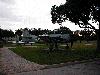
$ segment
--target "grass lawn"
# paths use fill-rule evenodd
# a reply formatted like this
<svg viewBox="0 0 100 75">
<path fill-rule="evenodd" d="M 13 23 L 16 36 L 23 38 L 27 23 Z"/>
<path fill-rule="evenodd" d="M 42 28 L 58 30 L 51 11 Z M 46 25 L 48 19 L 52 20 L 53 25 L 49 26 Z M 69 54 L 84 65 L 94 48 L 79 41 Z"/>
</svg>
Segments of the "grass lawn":
<svg viewBox="0 0 100 75">
<path fill-rule="evenodd" d="M 22 46 L 22 47 L 11 48 L 10 50 L 11 50 L 21 56 L 30 61 L 35 62 L 39 64 L 50 64 L 48 65 L 55 64 L 64 63 L 70 61 L 82 60 L 87 59 L 85 60 L 89 59 L 98 58 L 100 57 L 100 53 L 96 53 L 95 48 L 96 50 L 96 44 L 91 42 L 91 45 L 85 44 L 85 42 L 81 43 L 76 43 L 74 44 L 72 49 L 70 48 L 66 50 L 65 48 L 64 46 L 61 46 L 59 47 L 65 49 L 65 50 L 61 50 L 50 52 L 47 50 L 43 50 L 47 48 L 47 46 L 43 44 L 33 44 L 38 47 L 26 47 Z"/>
<path fill-rule="evenodd" d="M 5 44 L 4 42 L 3 47 L 16 47 L 16 44 L 11 43 L 7 43 Z"/>
</svg>

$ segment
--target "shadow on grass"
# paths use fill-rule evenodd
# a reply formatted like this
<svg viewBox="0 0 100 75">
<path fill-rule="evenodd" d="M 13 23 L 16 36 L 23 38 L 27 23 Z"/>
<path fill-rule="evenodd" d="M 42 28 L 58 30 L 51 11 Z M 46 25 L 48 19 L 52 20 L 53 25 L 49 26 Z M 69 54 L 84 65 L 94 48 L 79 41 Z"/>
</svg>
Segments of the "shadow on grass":
<svg viewBox="0 0 100 75">
<path fill-rule="evenodd" d="M 50 65 L 55 64 L 63 63 L 71 61 L 78 61 L 91 59 L 95 58 L 99 58 L 100 57 L 100 53 L 97 53 L 95 49 L 96 48 L 86 48 L 82 49 L 84 48 L 78 48 L 80 49 L 77 48 L 73 50 L 71 49 L 63 50 L 65 49 L 60 50 L 56 50 L 49 52 L 51 51 L 44 49 L 46 48 L 42 46 L 41 48 L 41 46 L 39 47 L 35 48 L 37 47 L 28 48 L 30 47 L 19 47 L 9 49 L 11 50 L 17 54 L 30 61 L 40 64 L 46 64 Z"/>
</svg>

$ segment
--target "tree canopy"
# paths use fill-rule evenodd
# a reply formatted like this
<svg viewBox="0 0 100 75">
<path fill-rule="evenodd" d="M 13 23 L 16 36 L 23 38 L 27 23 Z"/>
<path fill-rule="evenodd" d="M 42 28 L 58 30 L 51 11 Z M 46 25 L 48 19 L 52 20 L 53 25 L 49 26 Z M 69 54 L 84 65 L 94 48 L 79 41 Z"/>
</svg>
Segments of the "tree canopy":
<svg viewBox="0 0 100 75">
<path fill-rule="evenodd" d="M 21 29 L 17 29 L 19 30 L 16 30 L 15 34 L 19 36 L 23 35 L 22 34 L 22 30 Z"/>
<path fill-rule="evenodd" d="M 11 30 L 5 30 L 0 28 L 0 36 L 3 37 L 14 37 L 15 35 L 13 31 Z"/>
<path fill-rule="evenodd" d="M 99 10 L 100 6 L 100 1 L 98 0 L 66 0 L 66 3 L 62 5 L 58 6 L 54 5 L 53 7 L 52 5 L 51 11 L 52 19 L 52 23 L 56 23 L 60 24 L 65 21 L 68 20 L 75 23 L 77 25 L 79 25 L 79 27 L 84 28 L 88 28 L 96 30 L 94 26 L 89 23 L 89 20 L 96 21 L 94 22 L 100 21 L 100 8 Z"/>
<path fill-rule="evenodd" d="M 55 29 L 51 32 L 54 34 L 73 34 L 73 33 L 69 28 L 65 27 L 61 27 L 63 26 L 59 27 L 61 28 Z"/>
<path fill-rule="evenodd" d="M 79 25 L 80 28 L 87 28 L 95 30 L 95 31 L 97 35 L 97 49 L 95 50 L 99 51 L 100 49 L 100 33 L 99 35 L 100 31 L 100 0 L 66 0 L 65 4 L 59 5 L 61 6 L 55 6 L 57 5 L 52 6 L 51 11 L 52 19 L 52 23 L 56 24 L 54 23 L 56 23 L 60 24 L 65 21 L 67 20 L 72 22 L 76 24 L 74 25 Z M 99 29 L 96 29 L 95 26 L 94 26 L 88 22 L 91 20 L 93 21 L 91 22 L 99 22 Z"/>
</svg>

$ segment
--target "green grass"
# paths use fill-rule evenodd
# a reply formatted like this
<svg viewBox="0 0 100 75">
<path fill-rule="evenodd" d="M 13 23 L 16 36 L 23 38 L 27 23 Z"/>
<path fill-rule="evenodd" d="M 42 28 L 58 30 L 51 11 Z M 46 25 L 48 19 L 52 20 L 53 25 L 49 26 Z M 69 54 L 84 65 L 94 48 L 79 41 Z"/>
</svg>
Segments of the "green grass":
<svg viewBox="0 0 100 75">
<path fill-rule="evenodd" d="M 61 50 L 50 52 L 47 50 L 43 50 L 47 48 L 47 46 L 43 44 L 36 44 L 34 45 L 38 47 L 31 47 L 33 48 L 27 47 L 21 47 L 11 48 L 11 50 L 21 56 L 30 61 L 35 62 L 39 64 L 51 64 L 49 65 L 54 64 L 64 63 L 69 61 L 84 60 L 96 58 L 98 57 L 98 58 L 100 57 L 100 53 L 96 53 L 95 47 L 96 49 L 96 45 L 94 42 L 93 45 L 86 46 L 84 43 L 75 43 L 72 49 L 71 51 L 71 48 L 70 48 L 66 50 Z M 60 48 L 66 49 L 65 48 L 65 47 L 60 46 Z"/>
<path fill-rule="evenodd" d="M 6 47 L 16 47 L 16 44 L 10 43 L 4 43 L 3 46 Z"/>
</svg>

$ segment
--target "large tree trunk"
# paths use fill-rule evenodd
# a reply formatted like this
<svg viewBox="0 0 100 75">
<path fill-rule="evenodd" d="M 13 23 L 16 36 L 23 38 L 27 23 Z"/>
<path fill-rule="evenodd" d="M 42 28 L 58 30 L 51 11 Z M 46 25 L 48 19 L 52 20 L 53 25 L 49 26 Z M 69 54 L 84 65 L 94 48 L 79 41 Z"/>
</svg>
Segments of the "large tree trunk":
<svg viewBox="0 0 100 75">
<path fill-rule="evenodd" d="M 49 43 L 49 50 L 52 51 L 54 47 L 54 44 L 53 43 Z"/>
<path fill-rule="evenodd" d="M 58 50 L 58 45 L 56 41 L 55 46 L 55 50 Z"/>
<path fill-rule="evenodd" d="M 96 49 L 99 53 L 100 51 L 100 25 L 99 23 L 99 28 L 96 32 L 97 36 L 97 47 Z"/>
</svg>

